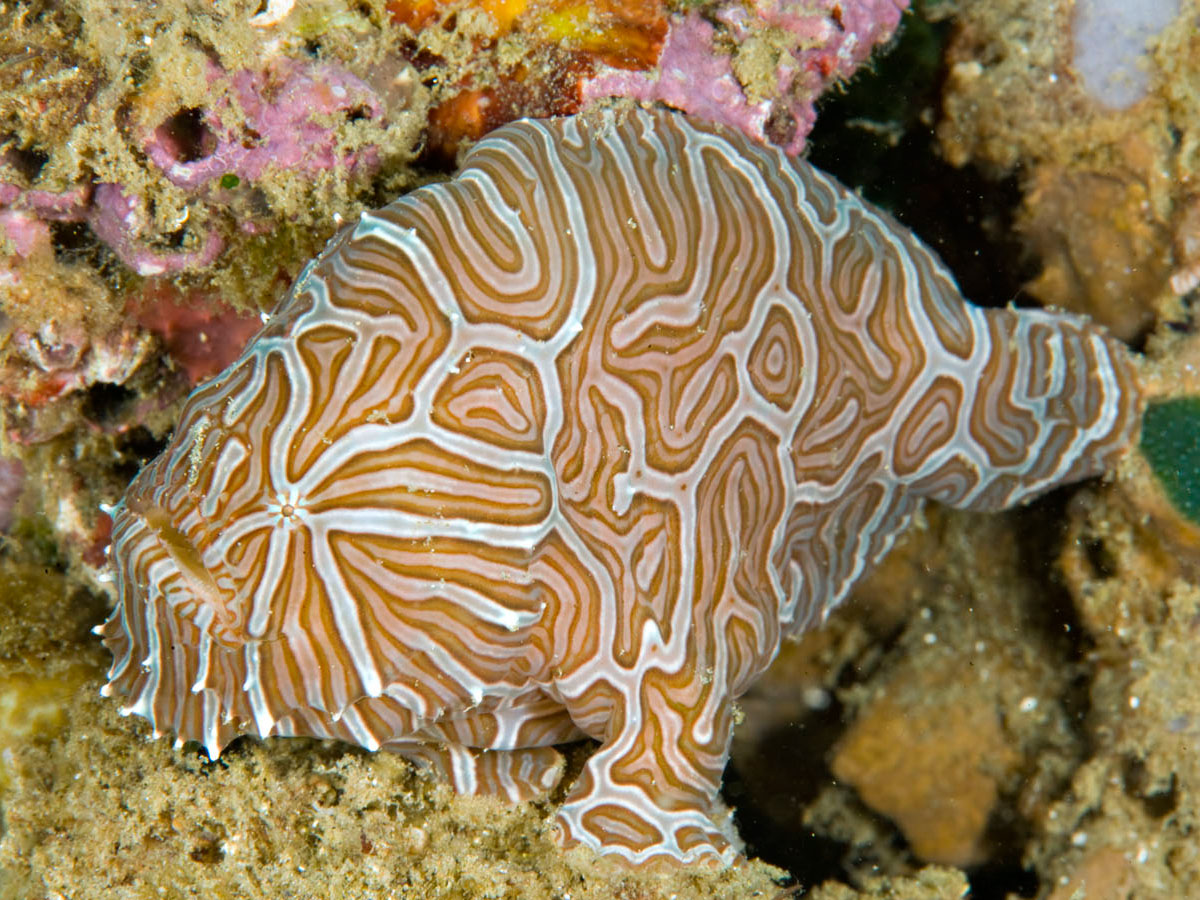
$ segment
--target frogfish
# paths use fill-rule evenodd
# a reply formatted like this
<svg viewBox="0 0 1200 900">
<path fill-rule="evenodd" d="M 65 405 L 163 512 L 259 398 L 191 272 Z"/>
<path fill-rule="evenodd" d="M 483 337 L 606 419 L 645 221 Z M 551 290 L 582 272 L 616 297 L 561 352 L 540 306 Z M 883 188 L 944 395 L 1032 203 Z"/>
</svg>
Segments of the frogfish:
<svg viewBox="0 0 1200 900">
<path fill-rule="evenodd" d="M 325 737 L 402 754 L 444 773 L 461 792 L 544 798 L 564 776 L 558 744 L 589 737 L 598 745 L 555 813 L 555 838 L 628 863 L 730 864 L 740 857 L 734 825 L 713 817 L 739 697 L 775 657 L 782 641 L 818 623 L 880 558 L 926 499 L 968 510 L 999 510 L 1108 469 L 1134 439 L 1143 406 L 1132 357 L 1116 339 L 1080 316 L 1042 310 L 984 309 L 965 302 L 944 265 L 906 229 L 809 164 L 722 128 L 666 111 L 610 110 L 506 125 L 475 145 L 452 181 L 421 187 L 342 230 L 307 267 L 236 362 L 190 395 L 168 447 L 139 473 L 112 512 L 115 609 L 98 631 L 114 657 L 104 692 L 179 741 L 199 741 L 214 759 L 237 735 Z"/>
</svg>

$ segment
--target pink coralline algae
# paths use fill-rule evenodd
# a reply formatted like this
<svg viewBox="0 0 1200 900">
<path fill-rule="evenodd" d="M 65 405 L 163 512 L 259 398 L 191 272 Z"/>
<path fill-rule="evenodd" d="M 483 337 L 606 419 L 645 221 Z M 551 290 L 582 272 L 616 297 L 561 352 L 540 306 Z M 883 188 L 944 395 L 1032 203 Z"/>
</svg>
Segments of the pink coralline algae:
<svg viewBox="0 0 1200 900">
<path fill-rule="evenodd" d="M 876 47 L 893 36 L 909 0 L 803 0 L 753 0 L 727 3 L 705 18 L 695 11 L 672 17 L 657 69 L 648 73 L 605 67 L 582 86 L 584 102 L 617 96 L 648 102 L 659 101 L 709 121 L 735 127 L 752 138 L 779 144 L 790 154 L 800 153 L 815 121 L 815 101 L 831 84 L 850 77 Z M 747 85 L 751 71 L 765 77 L 762 84 Z M 731 54 L 725 46 L 737 46 Z"/>
<path fill-rule="evenodd" d="M 50 221 L 70 221 L 76 219 L 80 209 L 88 202 L 87 189 L 81 186 L 65 192 L 55 192 L 43 190 L 24 190 L 12 183 L 0 183 L 0 207 L 6 212 L 19 213 Z"/>
<path fill-rule="evenodd" d="M 129 194 L 116 184 L 99 184 L 95 189 L 92 206 L 89 211 L 88 220 L 95 235 L 112 249 L 118 257 L 140 275 L 153 276 L 203 268 L 214 262 L 224 248 L 224 239 L 214 230 L 203 231 L 195 247 L 179 250 L 159 250 L 146 245 L 138 237 L 149 228 L 149 216 L 144 198 Z"/>
<path fill-rule="evenodd" d="M 337 168 L 373 167 L 377 160 L 372 148 L 353 152 L 340 147 L 338 125 L 344 121 L 382 117 L 383 106 L 369 85 L 334 64 L 281 59 L 265 71 L 241 70 L 227 74 L 213 64 L 208 75 L 216 100 L 195 117 L 185 110 L 139 135 L 144 154 L 169 182 L 198 196 L 244 183 L 251 184 L 272 171 L 315 177 L 321 172 Z M 129 267 L 145 277 L 199 270 L 213 264 L 226 245 L 216 224 L 190 222 L 183 247 L 157 245 L 147 197 L 129 186 L 110 182 L 83 183 L 61 192 L 28 189 L 12 182 L 0 182 L 0 232 L 18 256 L 27 257 L 49 237 L 48 221 L 83 222 Z M 10 279 L 17 276 L 9 267 L 2 274 Z"/>
<path fill-rule="evenodd" d="M 21 210 L 3 209 L 0 213 L 0 235 L 9 241 L 13 251 L 18 257 L 27 258 L 33 255 L 39 247 L 49 244 L 50 236 L 48 226 L 35 215 Z"/>
<path fill-rule="evenodd" d="M 146 138 L 144 148 L 148 156 L 175 185 L 195 189 L 231 175 L 239 181 L 255 181 L 272 168 L 314 174 L 340 166 L 372 165 L 374 154 L 349 154 L 340 149 L 337 132 L 329 123 L 346 117 L 373 118 L 381 116 L 384 108 L 369 85 L 341 67 L 328 63 L 307 63 L 283 58 L 265 72 L 243 70 L 227 75 L 214 65 L 208 77 L 214 86 L 226 86 L 217 101 L 203 112 L 200 134 L 183 136 L 172 121 L 158 125 Z"/>
<path fill-rule="evenodd" d="M 18 259 L 28 259 L 40 251 L 49 249 L 51 237 L 48 223 L 52 221 L 78 221 L 82 219 L 90 196 L 88 189 L 82 186 L 65 192 L 54 192 L 42 190 L 26 190 L 14 184 L 0 181 L 0 238 L 8 243 L 12 256 Z M 13 283 L 20 277 L 11 265 L 0 262 L 0 286 Z"/>
<path fill-rule="evenodd" d="M 145 199 L 124 191 L 119 185 L 108 183 L 76 186 L 64 192 L 25 190 L 11 183 L 1 183 L 0 188 L 0 235 L 8 241 L 18 258 L 29 258 L 40 248 L 50 246 L 49 221 L 88 223 L 97 238 L 109 246 L 120 260 L 141 276 L 171 274 L 204 267 L 212 263 L 224 247 L 224 239 L 214 231 L 203 232 L 195 246 L 182 249 L 162 249 L 153 247 L 143 241 L 142 236 L 151 225 Z M 13 282 L 21 276 L 13 266 L 0 265 L 0 284 Z"/>
</svg>

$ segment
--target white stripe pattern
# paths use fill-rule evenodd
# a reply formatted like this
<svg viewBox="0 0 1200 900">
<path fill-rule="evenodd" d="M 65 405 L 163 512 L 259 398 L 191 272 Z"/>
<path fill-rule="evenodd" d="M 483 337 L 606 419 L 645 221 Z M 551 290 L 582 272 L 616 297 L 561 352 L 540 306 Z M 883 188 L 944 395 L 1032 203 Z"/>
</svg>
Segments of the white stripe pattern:
<svg viewBox="0 0 1200 900">
<path fill-rule="evenodd" d="M 601 743 L 558 813 L 558 837 L 630 862 L 732 862 L 737 838 L 709 817 L 730 745 L 733 701 L 774 658 L 782 638 L 821 620 L 886 551 L 924 499 L 994 510 L 1104 470 L 1133 439 L 1142 401 L 1125 348 L 1082 318 L 1047 312 L 973 309 L 941 265 L 910 233 L 815 169 L 738 135 L 658 111 L 512 123 L 474 147 L 456 180 L 420 189 L 341 232 L 305 272 L 238 361 L 191 396 L 171 446 L 139 475 L 113 514 L 118 606 L 101 632 L 115 659 L 105 691 L 128 697 L 127 708 L 216 754 L 238 734 L 324 736 L 403 753 L 441 770 L 461 788 L 520 799 L 544 794 L 560 779 L 563 761 L 550 745 L 588 735 Z"/>
</svg>

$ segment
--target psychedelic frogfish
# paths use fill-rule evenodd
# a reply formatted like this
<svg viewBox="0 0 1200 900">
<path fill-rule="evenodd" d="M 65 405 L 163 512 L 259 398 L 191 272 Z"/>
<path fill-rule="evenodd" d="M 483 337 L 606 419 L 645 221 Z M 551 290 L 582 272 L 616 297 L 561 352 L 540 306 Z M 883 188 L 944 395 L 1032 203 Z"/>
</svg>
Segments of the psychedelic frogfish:
<svg viewBox="0 0 1200 900">
<path fill-rule="evenodd" d="M 398 752 L 444 771 L 460 791 L 543 797 L 563 776 L 558 744 L 589 736 L 599 744 L 556 813 L 556 837 L 629 862 L 728 863 L 738 858 L 734 826 L 712 818 L 739 697 L 774 658 L 782 640 L 821 620 L 884 553 L 925 499 L 974 510 L 1001 510 L 1061 484 L 1102 473 L 1134 439 L 1143 406 L 1131 358 L 1121 344 L 1081 317 L 1044 311 L 976 308 L 964 301 L 941 263 L 905 229 L 811 166 L 732 132 L 666 112 L 614 111 L 507 125 L 476 145 L 453 181 L 420 188 L 342 231 L 308 267 L 238 360 L 190 396 L 168 448 L 138 475 L 112 514 L 116 610 L 98 631 L 114 657 L 105 693 L 128 697 L 125 710 L 216 755 L 236 736 L 317 736 Z"/>
</svg>

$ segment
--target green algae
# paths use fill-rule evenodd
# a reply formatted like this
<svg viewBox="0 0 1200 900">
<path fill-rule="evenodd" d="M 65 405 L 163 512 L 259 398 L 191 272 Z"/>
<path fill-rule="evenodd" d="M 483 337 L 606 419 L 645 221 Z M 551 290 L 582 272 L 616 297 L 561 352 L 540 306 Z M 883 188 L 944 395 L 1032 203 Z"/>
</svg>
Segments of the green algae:
<svg viewBox="0 0 1200 900">
<path fill-rule="evenodd" d="M 1200 396 L 1184 396 L 1150 403 L 1144 416 L 1141 450 L 1173 505 L 1185 516 L 1194 522 L 1200 523 Z"/>
</svg>

